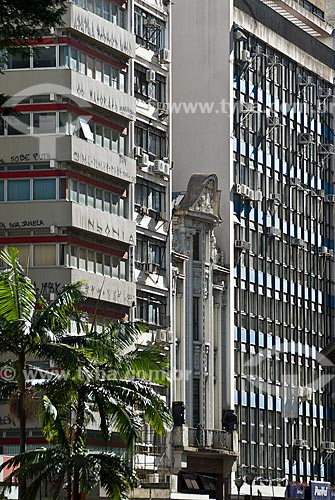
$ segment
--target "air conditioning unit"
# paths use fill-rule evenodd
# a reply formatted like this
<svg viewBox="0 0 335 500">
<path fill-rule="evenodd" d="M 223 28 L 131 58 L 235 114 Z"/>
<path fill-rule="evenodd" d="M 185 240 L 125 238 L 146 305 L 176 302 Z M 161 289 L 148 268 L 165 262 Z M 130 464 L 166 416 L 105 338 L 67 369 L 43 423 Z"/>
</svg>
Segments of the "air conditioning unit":
<svg viewBox="0 0 335 500">
<path fill-rule="evenodd" d="M 152 70 L 147 70 L 146 73 L 146 81 L 149 82 L 155 82 L 156 78 L 156 72 Z"/>
<path fill-rule="evenodd" d="M 334 250 L 332 249 L 328 249 L 328 254 L 330 257 L 334 257 Z"/>
<path fill-rule="evenodd" d="M 299 387 L 298 390 L 298 397 L 302 402 L 311 401 L 313 393 L 313 389 L 310 387 Z"/>
<path fill-rule="evenodd" d="M 325 202 L 330 203 L 335 203 L 335 195 L 329 194 L 327 195 L 325 195 Z"/>
<path fill-rule="evenodd" d="M 305 448 L 308 447 L 307 442 L 306 440 L 300 439 L 295 439 L 293 442 L 293 446 L 301 448 Z"/>
<path fill-rule="evenodd" d="M 329 255 L 329 252 L 327 247 L 323 246 L 322 246 L 318 248 L 318 254 L 321 255 L 325 256 Z"/>
<path fill-rule="evenodd" d="M 172 344 L 174 339 L 174 336 L 172 331 L 167 331 L 167 343 Z"/>
<path fill-rule="evenodd" d="M 142 168 L 145 167 L 149 166 L 149 155 L 145 153 L 141 153 L 143 154 L 137 158 L 137 165 Z"/>
<path fill-rule="evenodd" d="M 297 238 L 293 238 L 292 241 L 292 245 L 295 246 L 302 248 L 306 248 L 306 243 L 303 239 Z"/>
<path fill-rule="evenodd" d="M 161 48 L 160 51 L 159 55 L 159 59 L 161 63 L 170 63 L 171 61 L 171 57 L 170 50 L 169 50 L 165 48 Z"/>
<path fill-rule="evenodd" d="M 241 113 L 243 114 L 247 114 L 251 112 L 255 112 L 257 109 L 256 107 L 255 109 L 255 104 L 251 102 L 243 102 L 242 104 Z"/>
<path fill-rule="evenodd" d="M 276 193 L 271 193 L 269 196 L 269 200 L 274 202 L 276 204 L 280 204 L 281 202 L 281 195 Z"/>
<path fill-rule="evenodd" d="M 324 451 L 330 452 L 334 452 L 335 450 L 335 443 L 330 441 L 326 441 L 321 443 L 321 449 Z"/>
<path fill-rule="evenodd" d="M 242 185 L 237 183 L 237 184 L 234 185 L 234 189 L 235 193 L 241 195 L 242 189 Z"/>
<path fill-rule="evenodd" d="M 262 202 L 263 198 L 263 194 L 261 190 L 255 190 L 254 193 L 254 201 L 258 202 Z"/>
<path fill-rule="evenodd" d="M 325 190 L 323 189 L 316 189 L 316 191 L 315 191 L 317 196 L 323 198 L 325 197 Z M 334 198 L 335 200 L 335 197 Z"/>
<path fill-rule="evenodd" d="M 161 175 L 168 176 L 169 174 L 169 164 L 164 162 L 163 160 L 155 160 L 154 163 L 153 168 L 153 172 Z"/>
<path fill-rule="evenodd" d="M 268 227 L 267 226 L 266 231 L 267 236 L 272 237 L 278 238 L 281 237 L 281 230 L 279 228 L 273 227 Z"/>
<path fill-rule="evenodd" d="M 254 193 L 252 189 L 247 186 L 243 184 L 235 184 L 235 192 L 241 196 L 248 199 L 253 199 L 254 195 Z"/>
<path fill-rule="evenodd" d="M 308 145 L 313 143 L 314 141 L 314 135 L 311 133 L 299 133 L 298 136 L 298 144 L 301 145 Z"/>
<path fill-rule="evenodd" d="M 135 146 L 134 149 L 134 157 L 137 158 L 141 156 L 142 156 L 143 149 L 141 147 L 137 146 Z"/>
<path fill-rule="evenodd" d="M 299 85 L 299 86 L 304 87 L 314 85 L 314 81 L 312 76 L 309 76 L 305 77 L 302 75 L 298 75 Z"/>
<path fill-rule="evenodd" d="M 255 55 L 264 55 L 264 50 L 262 46 L 258 45 L 257 45 L 253 47 L 253 51 Z"/>
<path fill-rule="evenodd" d="M 242 251 L 249 252 L 250 252 L 251 248 L 251 243 L 244 240 L 235 240 L 235 248 Z"/>
<path fill-rule="evenodd" d="M 301 187 L 301 183 L 302 184 L 300 179 L 298 178 L 290 178 L 290 185 L 293 186 Z"/>
<path fill-rule="evenodd" d="M 160 482 L 159 474 L 157 473 L 152 473 L 154 474 L 149 474 L 148 477 L 148 482 L 150 483 L 154 483 L 156 484 Z"/>
<path fill-rule="evenodd" d="M 318 147 L 318 154 L 323 155 L 328 155 L 333 153 L 334 151 L 334 145 L 332 144 L 320 144 Z"/>
<path fill-rule="evenodd" d="M 140 206 L 138 210 L 139 213 L 144 216 L 149 214 L 149 210 L 148 207 L 144 206 Z"/>
<path fill-rule="evenodd" d="M 276 127 L 280 125 L 280 121 L 279 117 L 276 116 L 266 117 L 266 126 L 269 128 Z"/>
<path fill-rule="evenodd" d="M 251 55 L 250 51 L 246 50 L 241 50 L 239 60 L 245 62 L 249 62 L 251 57 Z"/>
<path fill-rule="evenodd" d="M 162 119 L 164 119 L 168 117 L 169 115 L 169 107 L 168 103 L 159 103 L 158 113 L 158 117 Z"/>
<path fill-rule="evenodd" d="M 157 273 L 157 265 L 153 263 L 146 263 L 144 269 L 145 273 L 149 274 L 156 273 Z"/>
<path fill-rule="evenodd" d="M 167 340 L 168 334 L 167 330 L 160 329 L 156 331 L 155 337 L 155 341 L 158 343 L 167 343 Z"/>
<path fill-rule="evenodd" d="M 249 199 L 253 199 L 254 195 L 254 193 L 252 189 L 247 186 L 242 184 L 242 189 L 241 193 L 244 197 Z"/>
</svg>

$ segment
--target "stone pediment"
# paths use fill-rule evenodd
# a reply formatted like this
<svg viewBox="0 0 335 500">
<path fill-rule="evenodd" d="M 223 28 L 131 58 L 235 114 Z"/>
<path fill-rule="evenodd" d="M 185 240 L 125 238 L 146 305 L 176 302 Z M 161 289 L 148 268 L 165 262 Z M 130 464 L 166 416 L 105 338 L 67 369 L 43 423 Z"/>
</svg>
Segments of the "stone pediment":
<svg viewBox="0 0 335 500">
<path fill-rule="evenodd" d="M 218 189 L 218 180 L 216 174 L 195 174 L 191 176 L 188 185 L 187 190 L 181 202 L 176 208 L 178 210 L 188 210 L 211 215 L 221 220 L 220 211 L 220 195 L 221 193 Z"/>
</svg>

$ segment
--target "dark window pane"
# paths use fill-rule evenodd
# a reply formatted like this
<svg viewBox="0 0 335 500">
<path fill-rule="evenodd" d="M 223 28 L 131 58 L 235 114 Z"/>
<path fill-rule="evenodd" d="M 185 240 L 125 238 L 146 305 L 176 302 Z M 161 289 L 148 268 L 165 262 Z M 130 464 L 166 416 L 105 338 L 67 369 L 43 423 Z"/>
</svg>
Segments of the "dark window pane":
<svg viewBox="0 0 335 500">
<path fill-rule="evenodd" d="M 10 116 L 6 117 L 6 120 L 8 124 L 8 135 L 18 135 L 29 134 L 30 132 L 30 114 L 22 114 L 18 116 Z"/>
<path fill-rule="evenodd" d="M 33 58 L 33 67 L 36 68 L 51 67 L 55 67 L 56 65 L 56 49 L 55 45 L 50 47 L 42 47 L 34 49 Z"/>
<path fill-rule="evenodd" d="M 56 199 L 56 179 L 35 179 L 33 182 L 33 200 L 52 200 Z"/>
<path fill-rule="evenodd" d="M 8 180 L 7 187 L 8 193 L 7 195 L 8 201 L 28 201 L 30 198 L 30 180 Z"/>
<path fill-rule="evenodd" d="M 10 69 L 14 69 L 29 68 L 30 66 L 30 49 L 28 48 L 18 48 L 16 49 L 11 49 L 9 54 L 8 55 L 8 68 Z"/>
</svg>

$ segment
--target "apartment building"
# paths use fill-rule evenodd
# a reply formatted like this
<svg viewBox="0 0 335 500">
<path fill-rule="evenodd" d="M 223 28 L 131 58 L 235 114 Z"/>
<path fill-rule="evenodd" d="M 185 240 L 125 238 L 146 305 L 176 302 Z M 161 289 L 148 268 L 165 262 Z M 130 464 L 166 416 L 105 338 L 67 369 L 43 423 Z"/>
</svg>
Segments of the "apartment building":
<svg viewBox="0 0 335 500">
<path fill-rule="evenodd" d="M 307 494 L 307 484 L 311 491 L 311 498 L 316 498 L 315 488 L 330 497 L 330 483 L 334 484 L 334 444 L 332 391 L 328 385 L 327 368 L 320 363 L 319 354 L 333 337 L 334 319 L 334 100 L 335 56 L 334 49 L 334 3 L 285 0 L 211 1 L 211 8 L 199 0 L 185 0 L 175 4 L 173 10 L 173 100 L 183 105 L 173 117 L 174 175 L 174 192 L 184 191 L 194 170 L 203 174 L 216 173 L 221 194 L 220 211 L 222 223 L 215 228 L 216 241 L 222 252 L 222 264 L 225 270 L 225 305 L 221 327 L 221 343 L 215 359 L 210 357 L 208 370 L 217 370 L 218 360 L 223 359 L 221 398 L 222 412 L 236 412 L 239 443 L 239 456 L 234 473 L 225 472 L 228 485 L 227 496 L 256 495 L 267 497 L 296 497 Z M 206 427 L 205 414 L 193 412 L 206 398 L 205 387 L 195 385 L 187 400 L 194 422 Z M 196 311 L 190 311 L 189 322 L 195 326 Z M 196 341 L 190 338 L 188 350 L 196 349 Z M 190 246 L 190 257 L 196 248 L 195 240 Z M 193 103 L 192 114 L 186 103 Z"/>
<path fill-rule="evenodd" d="M 27 268 L 39 292 L 51 300 L 64 284 L 83 280 L 88 298 L 85 306 L 90 316 L 96 313 L 98 323 L 123 318 L 144 320 L 150 330 L 143 342 L 157 341 L 169 348 L 171 337 L 166 337 L 169 326 L 170 233 L 169 229 L 171 149 L 170 136 L 170 122 L 166 104 L 170 97 L 170 39 L 169 2 L 159 0 L 76 0 L 68 3 L 63 26 L 41 34 L 41 39 L 29 41 L 24 49 L 11 50 L 1 76 L 0 91 L 10 96 L 7 105 L 12 106 L 21 114 L 2 118 L 0 125 L 0 246 L 12 245 L 19 249 L 21 262 Z M 9 455 L 18 451 L 17 432 L 11 418 L 6 414 L 2 420 L 2 453 Z M 42 439 L 37 430 L 31 430 L 28 439 L 28 446 L 36 446 Z M 97 435 L 92 435 L 91 445 L 98 446 Z M 113 449 L 121 445 L 116 438 Z"/>
</svg>

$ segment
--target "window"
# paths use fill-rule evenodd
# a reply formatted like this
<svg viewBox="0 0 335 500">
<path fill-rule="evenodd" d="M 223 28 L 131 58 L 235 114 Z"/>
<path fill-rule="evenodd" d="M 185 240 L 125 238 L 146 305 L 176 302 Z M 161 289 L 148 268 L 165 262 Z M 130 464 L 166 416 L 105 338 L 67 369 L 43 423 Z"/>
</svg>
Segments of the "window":
<svg viewBox="0 0 335 500">
<path fill-rule="evenodd" d="M 141 147 L 148 152 L 153 156 L 160 158 L 166 157 L 167 153 L 167 146 L 166 133 L 163 131 L 144 124 L 140 122 L 136 122 L 135 129 L 135 145 Z"/>
<path fill-rule="evenodd" d="M 80 125 L 84 136 L 88 141 L 92 142 L 94 141 L 94 137 L 90 126 L 89 124 L 84 118 L 80 117 L 79 120 Z"/>
<path fill-rule="evenodd" d="M 102 82 L 102 69 L 103 63 L 101 61 L 97 60 L 95 62 L 95 79 L 100 82 Z"/>
<path fill-rule="evenodd" d="M 86 57 L 87 57 L 85 53 L 81 52 L 80 51 L 79 60 L 79 71 L 80 73 L 85 75 L 86 73 Z"/>
<path fill-rule="evenodd" d="M 143 179 L 139 179 L 135 186 L 135 203 L 140 206 L 144 206 L 150 209 L 160 212 L 165 210 L 165 188 L 156 184 L 150 182 Z"/>
<path fill-rule="evenodd" d="M 56 113 L 33 113 L 33 134 L 39 134 L 56 133 Z"/>
<path fill-rule="evenodd" d="M 75 4 L 84 9 L 86 9 L 100 17 L 101 17 L 116 24 L 121 27 L 125 28 L 125 14 L 126 10 L 110 0 L 73 0 Z"/>
<path fill-rule="evenodd" d="M 59 49 L 59 63 L 60 67 L 69 67 L 69 47 L 67 46 L 60 46 Z"/>
<path fill-rule="evenodd" d="M 20 116 L 19 117 L 11 116 L 6 117 L 8 135 L 22 135 L 29 134 L 30 132 L 30 115 L 28 114 L 20 114 Z"/>
<path fill-rule="evenodd" d="M 161 103 L 165 103 L 166 99 L 166 78 L 156 73 L 155 82 L 148 82 L 146 76 L 146 68 L 139 65 L 135 65 L 135 71 L 134 75 L 135 79 L 135 95 L 140 98 L 147 100 L 149 98 L 156 100 Z"/>
<path fill-rule="evenodd" d="M 30 198 L 30 182 L 29 178 L 24 180 L 7 180 L 7 197 L 8 201 L 28 201 Z"/>
<path fill-rule="evenodd" d="M 30 49 L 28 48 L 13 48 L 8 55 L 8 69 L 16 69 L 29 68 L 30 66 Z"/>
<path fill-rule="evenodd" d="M 127 217 L 127 199 L 122 197 L 122 196 L 103 189 L 99 188 L 71 179 L 69 182 L 69 200 L 84 205 L 89 206 L 123 217 Z"/>
<path fill-rule="evenodd" d="M 78 50 L 72 47 L 71 46 L 70 57 L 70 69 L 74 71 L 78 71 L 79 69 L 79 55 Z"/>
<path fill-rule="evenodd" d="M 149 263 L 151 264 L 155 264 L 158 272 L 161 270 L 165 270 L 165 246 L 156 240 L 149 238 L 145 238 L 143 235 L 143 239 L 139 238 L 137 241 L 136 250 L 136 254 L 135 258 L 136 262 L 136 268 L 142 270 L 143 270 L 143 264 Z"/>
<path fill-rule="evenodd" d="M 196 379 L 193 379 L 193 427 L 197 427 L 200 421 L 200 380 Z"/>
<path fill-rule="evenodd" d="M 153 296 L 149 296 L 144 297 L 139 293 L 137 304 L 137 314 L 138 318 L 145 322 L 152 324 L 157 325 L 164 327 L 165 326 L 164 315 L 166 306 L 165 302 L 161 301 L 159 297 Z"/>
<path fill-rule="evenodd" d="M 56 179 L 33 179 L 33 200 L 56 200 Z"/>
<path fill-rule="evenodd" d="M 112 150 L 117 153 L 126 154 L 126 136 L 115 130 L 92 120 L 89 122 L 85 118 L 66 111 L 58 111 L 60 112 L 22 113 L 18 116 L 7 116 L 0 120 L 0 135 L 29 135 L 31 132 L 31 123 L 33 126 L 33 133 L 37 135 L 41 134 L 64 133 L 62 134 L 74 135 L 88 141 Z"/>
<path fill-rule="evenodd" d="M 50 245 L 34 245 L 33 248 L 34 248 L 33 259 L 34 266 L 52 266 L 56 265 L 56 245 Z"/>
<path fill-rule="evenodd" d="M 136 41 L 141 45 L 149 49 L 154 51 L 160 48 L 165 48 L 165 32 L 166 26 L 165 22 L 158 18 L 151 15 L 147 12 L 135 6 L 135 29 Z"/>
<path fill-rule="evenodd" d="M 33 67 L 35 68 L 56 67 L 56 46 L 51 46 L 47 47 L 43 47 L 35 48 L 33 50 Z"/>
<path fill-rule="evenodd" d="M 19 251 L 18 257 L 19 261 L 23 267 L 28 268 L 30 264 L 30 245 L 19 245 L 21 246 L 17 246 L 17 247 Z"/>
<path fill-rule="evenodd" d="M 200 234 L 201 233 L 197 232 L 196 233 L 193 237 L 193 260 L 199 261 L 200 257 Z"/>
<path fill-rule="evenodd" d="M 117 278 L 118 279 L 128 279 L 127 272 L 128 267 L 127 265 L 127 261 L 115 256 L 80 247 L 71 246 L 70 257 L 70 266 L 76 268 L 83 270 L 87 270 L 89 272 L 96 273 Z"/>
<path fill-rule="evenodd" d="M 199 341 L 199 305 L 200 299 L 197 297 L 193 297 L 193 340 Z"/>
<path fill-rule="evenodd" d="M 29 172 L 26 179 L 8 179 L 0 182 L 0 201 L 6 201 L 51 200 L 64 199 L 66 194 L 66 178 L 43 178 L 43 172 L 40 172 L 41 178 L 28 178 Z M 13 165 L 5 167 L 8 172 L 26 170 L 45 170 L 49 168 L 49 165 L 40 165 Z"/>
</svg>

